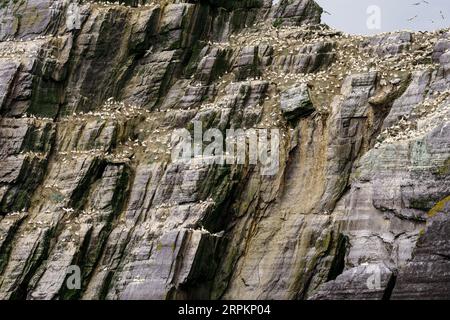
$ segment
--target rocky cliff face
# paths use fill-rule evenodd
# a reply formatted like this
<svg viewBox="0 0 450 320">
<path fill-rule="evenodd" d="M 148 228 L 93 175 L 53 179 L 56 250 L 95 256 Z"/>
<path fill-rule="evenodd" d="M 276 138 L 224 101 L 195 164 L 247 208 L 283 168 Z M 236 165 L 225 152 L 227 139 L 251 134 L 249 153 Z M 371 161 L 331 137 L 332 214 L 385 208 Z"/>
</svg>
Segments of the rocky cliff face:
<svg viewBox="0 0 450 320">
<path fill-rule="evenodd" d="M 4 0 L 0 1 L 0 299 L 172 299 L 195 298 L 228 299 L 373 299 L 450 298 L 450 32 L 420 33 L 401 32 L 371 37 L 349 36 L 320 24 L 321 9 L 313 0 L 255 0 L 125 1 L 119 4 L 65 0 Z M 260 165 L 223 165 L 173 161 L 171 151 L 175 146 L 173 131 L 191 127 L 194 121 L 201 121 L 204 128 L 277 128 L 281 131 L 279 171 L 271 175 L 262 175 Z M 67 286 L 70 266 L 80 267 L 81 283 L 78 289 Z"/>
</svg>

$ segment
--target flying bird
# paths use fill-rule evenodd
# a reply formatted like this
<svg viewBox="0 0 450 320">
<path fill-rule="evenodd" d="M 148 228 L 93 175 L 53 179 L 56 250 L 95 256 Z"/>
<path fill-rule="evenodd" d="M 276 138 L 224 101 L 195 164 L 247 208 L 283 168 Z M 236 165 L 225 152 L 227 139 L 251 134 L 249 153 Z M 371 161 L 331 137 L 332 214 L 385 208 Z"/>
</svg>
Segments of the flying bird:
<svg viewBox="0 0 450 320">
<path fill-rule="evenodd" d="M 445 17 L 441 9 L 440 13 L 443 20 L 445 20 Z"/>
<path fill-rule="evenodd" d="M 429 4 L 429 2 L 424 0 L 423 0 L 420 2 L 413 3 L 410 5 L 418 6 L 422 4 L 422 3 Z"/>
<path fill-rule="evenodd" d="M 410 22 L 417 18 L 418 16 L 419 15 L 415 15 L 414 17 L 408 19 L 409 22 L 410 20 Z"/>
</svg>

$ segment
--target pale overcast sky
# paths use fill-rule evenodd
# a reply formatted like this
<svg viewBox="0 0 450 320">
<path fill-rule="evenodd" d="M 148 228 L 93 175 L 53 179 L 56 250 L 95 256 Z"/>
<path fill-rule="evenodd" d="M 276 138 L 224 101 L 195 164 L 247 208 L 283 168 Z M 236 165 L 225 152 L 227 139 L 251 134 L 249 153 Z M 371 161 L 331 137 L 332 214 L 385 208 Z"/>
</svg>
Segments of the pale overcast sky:
<svg viewBox="0 0 450 320">
<path fill-rule="evenodd" d="M 322 17 L 323 22 L 335 28 L 348 33 L 355 34 L 371 34 L 389 31 L 404 30 L 427 31 L 450 27 L 450 0 L 316 0 L 330 15 L 324 13 Z M 369 7 L 371 13 L 377 15 L 374 10 L 378 7 L 379 9 L 380 23 L 381 29 L 369 29 L 367 25 L 367 21 L 370 15 L 367 12 Z M 374 20 L 372 19 L 370 25 L 374 26 Z"/>
</svg>

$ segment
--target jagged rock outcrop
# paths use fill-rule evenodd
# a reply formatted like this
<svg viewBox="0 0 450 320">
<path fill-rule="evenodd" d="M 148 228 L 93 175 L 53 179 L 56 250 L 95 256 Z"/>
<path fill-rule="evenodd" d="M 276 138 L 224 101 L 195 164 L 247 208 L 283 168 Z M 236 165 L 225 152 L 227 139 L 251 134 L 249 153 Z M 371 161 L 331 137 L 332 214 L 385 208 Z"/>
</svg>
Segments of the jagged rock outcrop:
<svg viewBox="0 0 450 320">
<path fill-rule="evenodd" d="M 449 196 L 437 203 L 435 207 L 429 212 L 429 218 L 427 222 L 427 227 L 423 232 L 413 252 L 413 259 L 406 264 L 399 272 L 395 286 L 392 295 L 392 299 L 419 299 L 423 297 L 431 299 L 448 299 L 450 294 L 449 285 L 449 241 L 448 237 L 449 233 L 449 223 L 448 216 L 449 209 Z"/>
<path fill-rule="evenodd" d="M 73 0 L 4 0 L 0 5 L 0 299 L 371 299 L 450 298 L 448 240 L 450 179 L 450 38 L 448 30 L 425 33 L 400 32 L 368 37 L 346 35 L 319 23 L 322 10 L 313 0 L 226 0 L 86 2 Z M 171 135 L 183 129 L 194 133 L 197 125 L 224 133 L 229 129 L 280 129 L 278 169 L 267 175 L 261 163 L 220 164 L 221 154 L 185 161 L 172 157 L 180 142 Z M 80 269 L 80 288 L 67 287 L 68 270 L 75 265 Z"/>
</svg>

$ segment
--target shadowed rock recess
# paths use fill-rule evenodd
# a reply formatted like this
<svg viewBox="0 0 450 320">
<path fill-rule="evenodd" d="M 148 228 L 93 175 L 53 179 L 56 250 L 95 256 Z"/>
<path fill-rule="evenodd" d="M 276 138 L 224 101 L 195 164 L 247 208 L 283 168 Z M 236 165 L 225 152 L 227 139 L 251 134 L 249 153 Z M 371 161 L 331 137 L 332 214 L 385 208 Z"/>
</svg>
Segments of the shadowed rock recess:
<svg viewBox="0 0 450 320">
<path fill-rule="evenodd" d="M 0 299 L 450 299 L 450 30 L 427 33 L 399 32 L 368 37 L 347 35 L 320 23 L 322 10 L 313 0 L 218 0 L 162 1 L 129 0 L 119 3 L 60 0 L 0 0 Z M 200 161 L 191 163 L 171 161 L 172 133 L 177 129 L 192 129 L 193 121 L 201 121 L 204 128 L 280 128 L 280 167 L 274 176 L 260 175 L 260 165 L 209 165 Z M 70 265 L 81 267 L 81 289 L 67 287 Z"/>
</svg>

